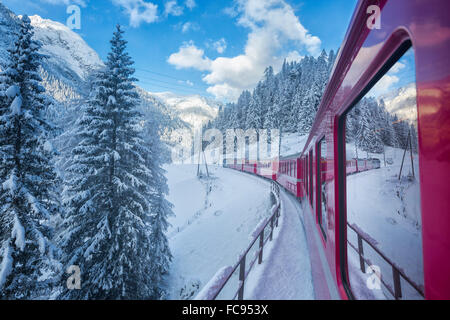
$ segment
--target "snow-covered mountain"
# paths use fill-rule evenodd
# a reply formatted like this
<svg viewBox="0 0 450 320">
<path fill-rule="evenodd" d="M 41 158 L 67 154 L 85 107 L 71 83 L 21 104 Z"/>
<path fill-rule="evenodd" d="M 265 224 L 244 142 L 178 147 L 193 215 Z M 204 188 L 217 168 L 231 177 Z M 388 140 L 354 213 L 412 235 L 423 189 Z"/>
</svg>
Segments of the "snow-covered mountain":
<svg viewBox="0 0 450 320">
<path fill-rule="evenodd" d="M 81 98 L 87 94 L 89 78 L 95 71 L 100 69 L 104 64 L 97 54 L 81 37 L 66 26 L 58 22 L 42 18 L 36 15 L 29 17 L 34 28 L 34 38 L 40 42 L 42 46 L 40 52 L 46 56 L 43 62 L 43 74 L 44 84 L 48 92 L 50 92 L 55 99 L 61 102 Z"/>
<path fill-rule="evenodd" d="M 405 86 L 397 89 L 381 97 L 385 104 L 386 108 L 390 113 L 395 114 L 400 118 L 398 119 L 408 120 L 414 123 L 417 119 L 416 94 L 416 86 L 414 82 L 410 84 Z"/>
<path fill-rule="evenodd" d="M 63 24 L 36 15 L 29 17 L 34 28 L 34 39 L 39 41 L 42 46 L 40 51 L 44 56 L 41 74 L 46 91 L 59 103 L 66 105 L 82 100 L 88 96 L 90 88 L 89 81 L 94 72 L 102 68 L 104 64 L 96 52 L 76 33 Z M 138 87 L 138 92 L 145 105 L 151 105 L 173 119 L 178 117 L 193 129 L 200 128 L 202 124 L 214 119 L 218 113 L 219 103 L 198 95 L 186 96 L 179 96 L 172 93 L 149 93 Z M 15 33 L 20 22 L 19 17 L 0 3 L 0 69 L 6 64 L 8 57 L 7 49 L 15 39 Z"/>
<path fill-rule="evenodd" d="M 42 63 L 41 75 L 43 79 L 43 84 L 47 91 L 57 102 L 64 103 L 85 97 L 89 89 L 88 84 L 88 80 L 93 71 L 97 70 L 103 66 L 103 63 L 95 51 L 89 47 L 81 37 L 63 24 L 50 20 L 44 19 L 36 15 L 29 17 L 34 28 L 34 39 L 39 41 L 42 46 L 40 51 L 44 56 Z M 8 55 L 7 50 L 15 40 L 15 34 L 18 29 L 20 18 L 0 3 L 0 70 L 7 63 Z"/>
<path fill-rule="evenodd" d="M 99 69 L 104 65 L 102 61 L 94 50 L 88 46 L 86 42 L 77 34 L 61 23 L 46 19 L 44 19 L 37 15 L 30 16 L 31 23 L 34 28 L 34 38 L 42 43 L 41 53 L 47 55 L 46 61 L 54 67 L 56 67 L 60 73 L 65 73 L 71 78 L 74 74 L 83 80 L 86 80 L 92 72 Z"/>
<path fill-rule="evenodd" d="M 151 93 L 163 102 L 175 110 L 183 121 L 189 124 L 193 130 L 201 129 L 202 124 L 207 124 L 211 120 L 217 117 L 220 105 L 220 103 L 211 99 L 206 98 L 199 95 L 191 95 L 183 96 L 168 92 L 164 92 L 160 93 Z"/>
</svg>

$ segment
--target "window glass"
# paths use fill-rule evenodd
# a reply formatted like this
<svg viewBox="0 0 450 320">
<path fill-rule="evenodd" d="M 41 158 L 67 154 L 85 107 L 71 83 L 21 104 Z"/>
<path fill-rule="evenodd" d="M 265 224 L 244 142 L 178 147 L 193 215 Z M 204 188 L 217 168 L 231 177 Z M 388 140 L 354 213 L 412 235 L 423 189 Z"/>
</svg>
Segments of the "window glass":
<svg viewBox="0 0 450 320">
<path fill-rule="evenodd" d="M 327 195 L 326 191 L 327 179 L 326 175 L 327 165 L 327 143 L 324 137 L 319 143 L 318 150 L 318 171 L 317 178 L 318 176 L 318 181 L 317 185 L 319 189 L 318 196 L 318 204 L 317 208 L 318 212 L 318 221 L 321 228 L 326 239 L 326 231 L 328 223 L 327 214 Z"/>
<path fill-rule="evenodd" d="M 355 297 L 363 299 L 388 299 L 399 298 L 408 299 L 420 298 L 423 284 L 423 269 L 421 223 L 421 204 L 419 170 L 416 92 L 414 53 L 412 47 L 402 57 L 347 115 L 345 131 L 347 231 L 347 248 L 349 283 Z M 399 273 L 390 263 L 397 265 L 404 275 L 398 277 Z M 383 281 L 378 280 L 380 275 Z"/>
</svg>

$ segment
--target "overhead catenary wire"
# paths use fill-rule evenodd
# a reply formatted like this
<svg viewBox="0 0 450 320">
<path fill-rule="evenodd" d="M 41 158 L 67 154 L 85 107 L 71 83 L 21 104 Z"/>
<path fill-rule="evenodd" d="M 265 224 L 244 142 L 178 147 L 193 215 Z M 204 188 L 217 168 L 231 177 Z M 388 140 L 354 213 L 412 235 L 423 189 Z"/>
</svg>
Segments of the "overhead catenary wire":
<svg viewBox="0 0 450 320">
<path fill-rule="evenodd" d="M 162 83 L 167 84 L 173 86 L 180 87 L 188 89 L 195 89 L 193 90 L 198 89 L 194 87 L 194 85 L 192 86 L 185 85 L 178 83 L 173 83 L 166 81 L 153 78 L 145 77 L 138 77 L 148 81 L 153 81 Z M 198 88 L 200 90 L 205 88 Z"/>
<path fill-rule="evenodd" d="M 166 89 L 178 91 L 183 91 L 188 94 L 205 94 L 199 89 L 192 89 L 176 88 L 164 85 L 163 85 L 152 83 L 145 81 L 138 81 L 138 83 L 141 83 L 146 84 L 152 86 L 161 88 Z"/>
<path fill-rule="evenodd" d="M 185 82 L 188 80 L 175 77 L 165 74 L 157 72 L 142 68 L 135 68 L 135 70 L 139 71 L 156 75 L 174 80 L 184 82 Z M 194 84 L 194 86 L 204 87 L 205 88 L 209 86 L 205 85 Z M 156 80 L 159 81 L 163 82 L 163 80 Z"/>
</svg>

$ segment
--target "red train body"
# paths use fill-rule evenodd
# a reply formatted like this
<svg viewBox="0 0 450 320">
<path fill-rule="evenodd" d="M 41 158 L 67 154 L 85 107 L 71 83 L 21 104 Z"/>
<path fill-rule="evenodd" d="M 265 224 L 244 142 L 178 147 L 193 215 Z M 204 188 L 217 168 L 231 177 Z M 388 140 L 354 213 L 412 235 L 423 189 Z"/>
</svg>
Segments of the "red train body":
<svg viewBox="0 0 450 320">
<path fill-rule="evenodd" d="M 368 159 L 346 159 L 342 120 L 348 111 L 379 76 L 392 58 L 405 43 L 412 45 L 415 56 L 417 99 L 418 149 L 421 205 L 424 293 L 425 299 L 450 299 L 450 211 L 450 190 L 448 186 L 450 179 L 450 21 L 448 17 L 450 10 L 450 1 L 444 0 L 414 1 L 406 0 L 361 0 L 358 4 L 337 59 L 309 137 L 302 154 L 249 165 L 229 165 L 234 169 L 251 173 L 276 181 L 301 201 L 304 209 L 304 223 L 310 250 L 316 297 L 320 299 L 347 299 L 352 297 L 352 291 L 348 279 L 347 250 L 346 175 L 380 168 L 379 162 Z M 318 178 L 329 183 L 325 191 L 327 198 L 327 229 L 319 226 Z M 381 29 L 367 28 L 368 8 L 374 4 L 381 8 Z M 320 158 L 319 141 L 326 141 L 327 159 Z M 317 177 L 318 167 L 321 174 Z"/>
</svg>

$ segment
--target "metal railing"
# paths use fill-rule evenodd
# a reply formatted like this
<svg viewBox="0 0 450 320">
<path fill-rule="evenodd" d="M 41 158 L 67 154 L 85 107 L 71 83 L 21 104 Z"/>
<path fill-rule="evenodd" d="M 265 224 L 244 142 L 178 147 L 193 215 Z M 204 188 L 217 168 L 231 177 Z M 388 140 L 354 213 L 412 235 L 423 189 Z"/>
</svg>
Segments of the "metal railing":
<svg viewBox="0 0 450 320">
<path fill-rule="evenodd" d="M 280 209 L 280 189 L 277 183 L 272 182 L 271 187 L 271 193 L 275 197 L 276 203 L 272 208 L 271 216 L 255 230 L 254 234 L 256 234 L 253 240 L 244 252 L 240 256 L 239 260 L 231 270 L 216 292 L 211 296 L 214 301 L 220 294 L 224 288 L 229 283 L 235 272 L 239 269 L 239 279 L 237 291 L 233 293 L 232 301 L 236 299 L 240 300 L 244 300 L 244 289 L 246 280 L 257 260 L 260 265 L 263 260 L 263 253 L 264 247 L 268 241 L 273 241 L 273 233 L 275 228 L 278 227 L 281 210 Z M 251 261 L 249 263 L 247 269 L 247 261 L 250 252 L 257 243 L 258 248 L 254 257 L 250 257 Z M 267 227 L 269 227 L 268 236 L 265 232 Z"/>
<path fill-rule="evenodd" d="M 401 278 L 403 278 L 420 296 L 424 297 L 424 293 L 422 288 L 407 276 L 403 270 L 393 262 L 374 245 L 370 240 L 366 238 L 363 231 L 358 228 L 355 224 L 351 225 L 347 223 L 348 227 L 355 232 L 357 236 L 358 248 L 357 248 L 349 241 L 347 236 L 347 241 L 350 247 L 357 252 L 360 262 L 360 268 L 363 273 L 366 273 L 366 269 L 365 264 L 369 266 L 373 265 L 371 261 L 366 257 L 364 255 L 364 249 L 363 242 L 367 243 L 379 256 L 391 266 L 392 270 L 394 289 L 389 284 L 385 282 L 381 275 L 375 272 L 375 274 L 379 279 L 380 281 L 392 296 L 397 300 L 402 298 Z"/>
</svg>

